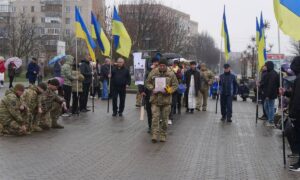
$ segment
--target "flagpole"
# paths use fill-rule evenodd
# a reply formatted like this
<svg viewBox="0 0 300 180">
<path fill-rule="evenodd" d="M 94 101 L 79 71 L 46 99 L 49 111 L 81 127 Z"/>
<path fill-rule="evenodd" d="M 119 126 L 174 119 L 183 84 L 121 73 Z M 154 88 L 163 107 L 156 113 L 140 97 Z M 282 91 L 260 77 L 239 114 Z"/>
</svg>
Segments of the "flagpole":
<svg viewBox="0 0 300 180">
<path fill-rule="evenodd" d="M 282 135 L 283 151 L 283 159 L 284 167 L 286 167 L 286 154 L 285 139 L 284 124 L 284 120 L 283 103 L 283 96 L 281 93 L 280 98 L 280 103 L 281 117 Z M 280 55 L 281 51 L 281 47 L 280 34 L 280 29 L 278 25 L 278 51 Z M 280 88 L 284 87 L 283 86 L 282 81 L 283 78 L 282 75 L 282 71 L 281 67 L 282 65 L 282 61 L 280 61 Z"/>
<path fill-rule="evenodd" d="M 218 111 L 218 103 L 220 91 L 219 85 L 220 87 L 220 82 L 221 68 L 222 54 L 223 43 L 223 39 L 221 36 L 221 43 L 220 48 L 221 46 L 220 50 L 219 65 L 219 76 L 217 89 L 217 93 L 216 106 L 216 110 L 215 112 L 217 115 Z"/>
<path fill-rule="evenodd" d="M 111 60 L 109 66 L 110 66 L 109 73 L 108 88 L 108 98 L 107 109 L 107 113 L 109 113 L 110 105 L 110 98 L 111 92 L 110 94 L 111 88 L 110 89 L 111 83 L 111 76 L 112 66 L 111 64 L 113 60 L 113 36 L 111 33 L 111 52 L 110 50 L 111 56 Z M 112 22 L 113 18 L 114 4 L 112 7 L 111 25 L 111 29 L 110 30 L 112 34 Z M 115 5 L 115 2 L 114 3 Z"/>
<path fill-rule="evenodd" d="M 259 86 L 260 76 L 259 72 L 260 72 L 258 60 L 258 54 L 256 55 L 257 59 L 256 57 L 257 66 L 256 79 L 257 82 L 256 83 L 256 92 L 257 90 L 256 95 L 256 126 L 258 122 L 258 116 L 259 112 L 258 114 L 259 106 Z"/>
<path fill-rule="evenodd" d="M 94 112 L 94 95 L 95 97 L 94 84 L 95 79 L 94 76 L 95 76 L 94 73 L 95 73 L 94 70 L 94 64 L 92 64 L 92 112 Z"/>
<path fill-rule="evenodd" d="M 76 71 L 76 75 L 77 73 L 78 75 L 76 83 L 76 85 L 77 93 L 76 91 L 77 101 L 77 105 L 78 103 L 77 107 L 76 112 L 79 117 L 80 110 L 79 112 L 79 108 L 80 104 L 79 101 L 80 103 L 79 98 L 79 84 L 78 80 L 79 81 L 78 66 L 78 39 L 76 36 L 76 43 L 75 41 L 76 47 L 75 46 L 76 56 L 76 60 L 75 64 L 76 63 L 75 67 Z"/>
</svg>

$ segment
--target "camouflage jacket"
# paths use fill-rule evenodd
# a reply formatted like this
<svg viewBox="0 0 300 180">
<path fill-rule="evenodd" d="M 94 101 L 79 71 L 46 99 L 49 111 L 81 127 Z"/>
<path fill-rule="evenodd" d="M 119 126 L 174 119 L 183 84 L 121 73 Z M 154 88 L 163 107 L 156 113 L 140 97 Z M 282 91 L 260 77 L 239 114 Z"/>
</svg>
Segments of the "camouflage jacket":
<svg viewBox="0 0 300 180">
<path fill-rule="evenodd" d="M 22 96 L 21 97 L 22 101 L 26 104 L 28 108 L 30 113 L 36 113 L 37 111 L 37 109 L 40 105 L 39 98 L 38 100 L 39 93 L 38 95 L 38 90 L 37 86 L 33 85 L 30 85 L 28 89 L 26 89 L 26 90 Z"/>
<path fill-rule="evenodd" d="M 72 82 L 72 92 L 77 92 L 77 88 L 78 88 L 78 92 L 82 92 L 83 91 L 82 87 L 82 83 L 84 79 L 84 76 L 80 73 L 82 72 L 78 71 L 73 70 L 72 73 L 72 75 L 74 79 Z"/>
<path fill-rule="evenodd" d="M 53 107 L 53 103 L 56 102 L 60 104 L 64 102 L 64 99 L 62 98 L 50 89 L 49 88 L 37 98 L 40 103 L 43 114 L 44 113 L 51 111 L 52 107 Z"/>
<path fill-rule="evenodd" d="M 166 86 L 170 87 L 171 91 L 171 93 L 169 94 L 161 94 L 163 93 L 152 94 L 150 98 L 150 102 L 153 104 L 155 104 L 161 106 L 166 105 L 170 105 L 172 101 L 172 93 L 176 91 L 178 87 L 178 81 L 173 71 L 169 69 L 165 72 L 161 73 L 157 67 L 156 69 L 154 69 L 150 72 L 146 81 L 146 88 L 151 91 L 153 91 L 155 88 L 155 78 L 160 77 L 165 77 L 166 79 Z"/>
<path fill-rule="evenodd" d="M 208 89 L 213 82 L 214 80 L 214 75 L 210 70 L 206 69 L 207 70 L 200 70 L 201 80 L 201 89 Z"/>
<path fill-rule="evenodd" d="M 15 121 L 20 124 L 25 124 L 26 122 L 26 118 L 23 118 L 26 110 L 23 111 L 23 113 L 20 109 L 20 108 L 23 103 L 21 99 L 21 98 L 16 95 L 15 91 L 11 90 L 8 90 L 3 98 L 0 103 L 0 123 L 5 126 L 6 125 L 8 125 L 11 121 Z"/>
</svg>

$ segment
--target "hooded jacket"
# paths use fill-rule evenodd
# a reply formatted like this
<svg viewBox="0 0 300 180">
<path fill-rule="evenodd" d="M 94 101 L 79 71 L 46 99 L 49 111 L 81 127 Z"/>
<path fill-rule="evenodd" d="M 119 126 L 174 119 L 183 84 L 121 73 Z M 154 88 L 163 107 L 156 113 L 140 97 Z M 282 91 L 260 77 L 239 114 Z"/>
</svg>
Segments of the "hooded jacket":
<svg viewBox="0 0 300 180">
<path fill-rule="evenodd" d="M 292 90 L 292 91 L 293 92 L 289 93 L 290 98 L 291 96 L 289 108 L 289 113 L 290 117 L 297 119 L 299 122 L 300 120 L 300 83 L 300 57 L 296 57 L 293 61 L 291 65 L 291 68 L 296 75 L 296 78 L 293 85 Z"/>
<path fill-rule="evenodd" d="M 84 76 L 84 80 L 83 83 L 86 84 L 92 83 L 92 71 L 91 67 L 90 62 L 86 60 L 82 60 L 81 62 L 80 69 L 81 74 Z"/>
<path fill-rule="evenodd" d="M 72 86 L 72 82 L 74 79 L 74 77 L 72 75 L 72 69 L 73 59 L 75 59 L 71 56 L 69 55 L 65 57 L 65 62 L 61 69 L 61 75 L 63 79 L 64 77 L 64 85 L 68 86 Z"/>
<path fill-rule="evenodd" d="M 274 70 L 274 66 L 273 62 L 269 61 L 267 63 L 266 61 L 267 72 L 265 75 L 265 76 L 262 81 L 262 89 L 263 97 L 268 98 L 273 100 L 277 98 L 278 96 L 278 92 L 280 81 L 278 73 Z"/>
</svg>

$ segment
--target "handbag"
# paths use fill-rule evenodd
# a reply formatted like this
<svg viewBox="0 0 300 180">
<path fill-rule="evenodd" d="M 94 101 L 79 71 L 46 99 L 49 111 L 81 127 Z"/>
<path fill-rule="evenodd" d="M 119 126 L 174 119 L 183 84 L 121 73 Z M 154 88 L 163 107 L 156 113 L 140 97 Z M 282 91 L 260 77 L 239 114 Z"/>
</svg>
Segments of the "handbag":
<svg viewBox="0 0 300 180">
<path fill-rule="evenodd" d="M 182 83 L 181 82 L 178 86 L 177 92 L 181 94 L 185 93 L 186 89 L 186 86 Z"/>
</svg>

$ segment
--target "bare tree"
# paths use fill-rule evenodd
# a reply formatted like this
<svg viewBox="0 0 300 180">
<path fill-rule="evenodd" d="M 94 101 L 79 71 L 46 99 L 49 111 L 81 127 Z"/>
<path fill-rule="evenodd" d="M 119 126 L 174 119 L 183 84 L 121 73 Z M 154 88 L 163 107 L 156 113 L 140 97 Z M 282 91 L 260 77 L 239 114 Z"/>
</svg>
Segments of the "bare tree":
<svg viewBox="0 0 300 180">
<path fill-rule="evenodd" d="M 298 55 L 300 55 L 300 41 L 297 41 L 291 40 L 291 53 L 292 53 L 297 56 Z"/>
<path fill-rule="evenodd" d="M 40 35 L 40 30 L 36 24 L 31 22 L 29 22 L 29 19 L 25 14 L 21 13 L 15 17 L 11 17 L 11 22 L 8 27 L 8 31 L 7 36 L 9 44 L 9 48 L 12 56 L 16 56 L 21 58 L 25 57 L 27 58 L 30 56 L 35 54 L 43 48 L 41 44 L 42 39 Z"/>
</svg>

